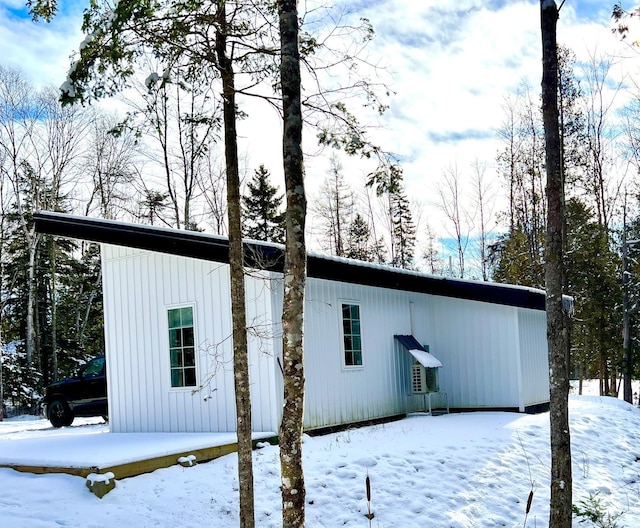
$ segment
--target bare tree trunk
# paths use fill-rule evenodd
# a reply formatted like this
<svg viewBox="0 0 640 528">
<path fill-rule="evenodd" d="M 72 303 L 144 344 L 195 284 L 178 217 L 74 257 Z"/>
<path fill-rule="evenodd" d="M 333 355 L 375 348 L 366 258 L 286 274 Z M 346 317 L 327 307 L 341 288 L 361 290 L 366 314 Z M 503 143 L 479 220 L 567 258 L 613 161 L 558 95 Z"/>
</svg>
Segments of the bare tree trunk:
<svg viewBox="0 0 640 528">
<path fill-rule="evenodd" d="M 546 149 L 547 183 L 547 224 L 545 277 L 546 287 L 547 334 L 549 350 L 550 388 L 551 491 L 549 528 L 572 528 L 572 485 L 570 436 L 568 411 L 569 367 L 567 354 L 569 338 L 566 317 L 563 307 L 564 268 L 563 259 L 564 194 L 561 155 L 558 102 L 558 66 L 556 32 L 558 9 L 554 0 L 541 0 L 541 28 L 543 57 L 542 102 Z"/>
<path fill-rule="evenodd" d="M 56 278 L 57 274 L 56 253 L 56 243 L 54 239 L 51 246 L 51 266 L 50 273 L 51 289 L 50 293 L 51 313 L 51 343 L 52 365 L 52 377 L 53 381 L 58 381 L 58 365 L 57 342 L 57 285 Z"/>
<path fill-rule="evenodd" d="M 456 164 L 454 164 L 443 171 L 442 176 L 443 183 L 438 186 L 437 191 L 439 198 L 439 206 L 453 227 L 451 234 L 455 239 L 459 272 L 459 277 L 464 279 L 465 271 L 465 254 L 469 239 L 469 228 L 464 225 L 469 223 L 463 219 L 460 186 L 461 177 Z"/>
<path fill-rule="evenodd" d="M 31 231 L 31 236 L 27 238 L 29 246 L 28 284 L 27 307 L 26 336 L 26 355 L 28 364 L 31 364 L 34 358 L 35 346 L 35 301 L 36 297 L 35 274 L 36 258 L 40 236 Z"/>
<path fill-rule="evenodd" d="M 305 388 L 303 340 L 304 299 L 306 276 L 306 259 L 305 236 L 306 204 L 303 161 L 300 62 L 298 43 L 298 17 L 296 0 L 278 0 L 279 26 L 281 45 L 281 80 L 283 103 L 283 162 L 287 202 L 286 217 L 286 240 L 284 276 L 283 337 L 284 402 L 282 422 L 279 430 L 283 516 L 283 528 L 300 528 L 305 526 L 305 501 L 306 493 L 302 461 L 302 438 Z"/>
<path fill-rule="evenodd" d="M 622 211 L 622 306 L 622 348 L 623 354 L 622 358 L 624 383 L 623 394 L 624 402 L 633 403 L 633 390 L 631 386 L 631 382 L 633 374 L 633 360 L 631 354 L 631 311 L 629 307 L 629 275 L 628 271 L 629 257 L 629 245 L 627 242 L 627 197 L 625 193 L 624 202 L 624 207 Z"/>
<path fill-rule="evenodd" d="M 490 191 L 490 184 L 486 182 L 485 175 L 486 165 L 482 164 L 476 159 L 473 164 L 474 175 L 473 180 L 477 210 L 479 217 L 480 238 L 478 243 L 480 258 L 480 267 L 482 278 L 485 282 L 489 279 L 488 250 L 488 241 L 489 233 L 487 228 L 488 218 L 492 213 L 493 207 L 487 203 L 488 197 L 487 195 Z"/>
<path fill-rule="evenodd" d="M 232 60 L 227 54 L 227 39 L 228 26 L 225 1 L 219 1 L 217 14 L 218 24 L 216 34 L 216 52 L 223 85 L 223 107 L 229 231 L 229 253 L 234 359 L 234 376 L 237 423 L 239 493 L 240 503 L 240 528 L 251 528 L 255 527 L 253 479 L 251 407 L 246 318 L 243 249 L 240 198 L 240 187 L 236 122 L 235 81 Z"/>
</svg>

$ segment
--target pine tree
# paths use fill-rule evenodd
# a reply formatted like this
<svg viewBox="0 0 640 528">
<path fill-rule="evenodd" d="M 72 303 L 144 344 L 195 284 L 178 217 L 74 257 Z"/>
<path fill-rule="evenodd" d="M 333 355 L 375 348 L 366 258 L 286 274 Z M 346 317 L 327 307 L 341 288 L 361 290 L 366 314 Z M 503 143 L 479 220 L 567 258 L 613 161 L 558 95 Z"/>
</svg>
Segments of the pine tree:
<svg viewBox="0 0 640 528">
<path fill-rule="evenodd" d="M 281 211 L 283 196 L 278 193 L 278 189 L 270 183 L 270 172 L 261 164 L 254 172 L 253 178 L 247 184 L 249 194 L 243 197 L 244 220 L 243 229 L 243 235 L 248 238 L 265 241 L 284 243 L 285 216 Z"/>
</svg>

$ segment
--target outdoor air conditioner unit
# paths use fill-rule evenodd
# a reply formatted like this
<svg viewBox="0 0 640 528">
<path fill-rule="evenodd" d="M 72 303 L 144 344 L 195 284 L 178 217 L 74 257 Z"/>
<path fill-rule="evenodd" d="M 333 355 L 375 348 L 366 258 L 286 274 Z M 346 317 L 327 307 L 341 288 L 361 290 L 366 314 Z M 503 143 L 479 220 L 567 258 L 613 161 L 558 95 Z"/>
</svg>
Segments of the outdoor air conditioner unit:
<svg viewBox="0 0 640 528">
<path fill-rule="evenodd" d="M 415 394 L 423 394 L 428 392 L 427 379 L 426 368 L 422 365 L 418 363 L 412 365 L 412 392 Z"/>
<path fill-rule="evenodd" d="M 424 394 L 434 392 L 438 392 L 439 388 L 437 368 L 428 368 L 417 362 L 412 367 L 411 375 L 412 385 L 412 394 Z"/>
</svg>

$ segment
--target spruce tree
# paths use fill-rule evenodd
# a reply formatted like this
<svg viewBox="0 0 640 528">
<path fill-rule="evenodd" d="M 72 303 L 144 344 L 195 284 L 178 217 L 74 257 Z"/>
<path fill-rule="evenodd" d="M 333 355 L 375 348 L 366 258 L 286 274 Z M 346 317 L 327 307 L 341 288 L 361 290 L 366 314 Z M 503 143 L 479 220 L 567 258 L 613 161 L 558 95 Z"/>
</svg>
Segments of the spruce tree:
<svg viewBox="0 0 640 528">
<path fill-rule="evenodd" d="M 410 269 L 413 263 L 416 237 L 416 228 L 413 221 L 408 199 L 400 182 L 397 189 L 390 194 L 390 213 L 392 225 L 392 265 L 399 268 Z"/>
<path fill-rule="evenodd" d="M 371 262 L 375 261 L 375 249 L 371 243 L 371 237 L 369 225 L 359 212 L 357 213 L 353 221 L 349 227 L 347 245 L 345 255 L 348 258 Z"/>
<path fill-rule="evenodd" d="M 247 184 L 248 194 L 243 197 L 244 220 L 243 229 L 243 235 L 248 238 L 265 241 L 284 243 L 285 217 L 281 210 L 283 196 L 278 193 L 278 189 L 270 183 L 270 172 L 261 164 Z"/>
</svg>

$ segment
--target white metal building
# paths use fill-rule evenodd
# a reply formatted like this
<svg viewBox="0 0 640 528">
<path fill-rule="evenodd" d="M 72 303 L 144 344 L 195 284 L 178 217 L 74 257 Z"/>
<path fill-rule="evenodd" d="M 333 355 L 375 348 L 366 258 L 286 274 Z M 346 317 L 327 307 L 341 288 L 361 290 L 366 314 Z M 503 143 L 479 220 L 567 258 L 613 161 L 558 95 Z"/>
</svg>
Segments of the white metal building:
<svg viewBox="0 0 640 528">
<path fill-rule="evenodd" d="M 313 429 L 386 418 L 426 408 L 427 401 L 457 409 L 509 409 L 523 412 L 544 407 L 549 401 L 545 303 L 544 291 L 513 286 L 442 278 L 343 259 L 309 255 L 305 320 L 306 428 Z M 113 432 L 235 431 L 228 254 L 227 239 L 205 234 L 53 213 L 35 215 L 38 231 L 101 243 L 110 426 Z M 282 403 L 281 343 L 280 322 L 282 307 L 282 246 L 246 242 L 246 293 L 254 431 L 277 431 Z"/>
</svg>

